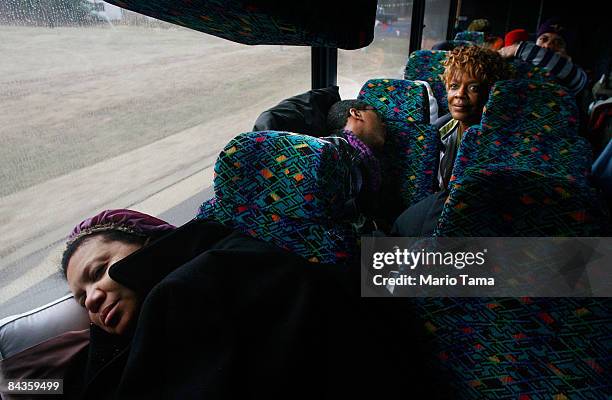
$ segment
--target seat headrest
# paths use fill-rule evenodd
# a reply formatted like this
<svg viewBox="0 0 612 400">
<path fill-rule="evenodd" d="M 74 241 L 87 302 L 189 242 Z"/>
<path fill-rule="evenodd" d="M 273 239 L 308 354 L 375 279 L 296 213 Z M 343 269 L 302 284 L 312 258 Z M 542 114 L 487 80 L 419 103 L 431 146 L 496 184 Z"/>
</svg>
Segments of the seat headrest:
<svg viewBox="0 0 612 400">
<path fill-rule="evenodd" d="M 483 44 L 485 41 L 485 36 L 484 32 L 474 31 L 463 31 L 456 33 L 454 40 L 455 39 L 456 40 L 469 41 L 478 44 Z"/>
<path fill-rule="evenodd" d="M 435 236 L 600 236 L 606 231 L 601 221 L 606 221 L 593 190 L 582 181 L 567 177 L 548 175 L 535 171 L 514 169 L 502 167 L 492 168 L 476 168 L 468 168 L 462 175 L 460 181 L 450 185 L 451 191 L 440 218 Z"/>
<path fill-rule="evenodd" d="M 420 80 L 427 81 L 431 86 L 434 96 L 438 102 L 439 112 L 439 116 L 448 113 L 448 103 L 446 89 L 441 77 L 444 71 L 443 61 L 446 59 L 447 52 L 440 50 L 419 50 L 414 52 L 409 56 L 404 73 L 404 79 L 409 80 Z"/>
<path fill-rule="evenodd" d="M 339 218 L 347 201 L 353 196 L 350 185 L 350 156 L 333 143 L 322 139 L 285 132 L 271 131 L 242 133 L 230 141 L 221 153 L 216 162 L 214 184 L 215 198 L 201 206 L 198 218 L 211 218 L 262 240 L 271 242 L 315 262 L 332 263 L 340 261 L 352 254 L 355 242 L 349 224 Z"/>
<path fill-rule="evenodd" d="M 421 83 L 406 80 L 392 79 L 370 79 L 362 87 L 357 98 L 376 108 L 385 121 L 412 122 L 429 124 L 429 103 L 427 90 L 426 86 Z"/>
<path fill-rule="evenodd" d="M 462 177 L 465 171 L 471 167 L 477 166 L 483 168 L 506 168 L 528 170 L 548 175 L 557 175 L 585 182 L 592 162 L 591 151 L 588 141 L 582 137 L 552 136 L 539 133 L 535 133 L 496 131 L 484 132 L 477 126 L 468 129 L 465 133 L 459 148 L 453 169 L 453 175 L 450 180 L 451 184 Z"/>
<path fill-rule="evenodd" d="M 511 69 L 514 70 L 514 73 L 517 79 L 529 79 L 538 82 L 546 82 L 555 83 L 555 77 L 546 69 L 541 68 L 537 66 L 530 62 L 526 62 L 520 59 L 513 59 L 509 64 Z"/>
<path fill-rule="evenodd" d="M 66 332 L 80 330 L 88 328 L 90 323 L 86 310 L 75 302 L 72 295 L 67 295 L 57 300 L 22 314 L 6 318 L 0 321 L 0 359 L 5 358 Z"/>
<path fill-rule="evenodd" d="M 563 135 L 576 136 L 578 127 L 578 112 L 575 100 L 564 88 L 557 84 L 531 81 L 527 80 L 509 80 L 497 82 L 491 90 L 489 99 L 484 109 L 481 124 L 484 132 L 491 131 L 504 131 L 510 133 L 519 132 L 558 136 Z"/>
</svg>

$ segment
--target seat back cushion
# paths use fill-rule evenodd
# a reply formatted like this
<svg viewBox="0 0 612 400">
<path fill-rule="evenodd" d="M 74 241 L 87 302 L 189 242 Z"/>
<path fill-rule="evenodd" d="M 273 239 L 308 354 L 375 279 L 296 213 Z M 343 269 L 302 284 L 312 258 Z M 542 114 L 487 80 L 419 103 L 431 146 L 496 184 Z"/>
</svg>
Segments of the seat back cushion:
<svg viewBox="0 0 612 400">
<path fill-rule="evenodd" d="M 609 362 L 609 335 L 612 329 L 612 319 L 609 311 L 612 306 L 611 298 L 493 298 L 489 297 L 469 298 L 431 297 L 414 300 L 415 308 L 428 332 L 432 349 L 431 357 L 424 362 L 439 370 L 437 377 L 440 382 L 449 384 L 453 390 L 452 398 L 465 400 L 488 399 L 535 399 L 600 398 L 610 384 L 607 366 Z"/>
<path fill-rule="evenodd" d="M 409 80 L 423 80 L 428 82 L 438 103 L 438 115 L 440 116 L 449 112 L 448 107 L 448 102 L 446 89 L 441 77 L 444 71 L 444 67 L 442 63 L 446 58 L 447 51 L 437 50 L 419 50 L 414 52 L 409 56 L 404 73 L 404 79 Z"/>
<path fill-rule="evenodd" d="M 74 361 L 89 343 L 90 333 L 89 328 L 78 331 L 71 331 L 63 333 L 12 355 L 6 359 L 0 360 L 0 392 L 5 400 L 24 398 L 20 396 L 12 396 L 5 393 L 7 389 L 5 380 L 30 379 L 63 379 L 72 373 L 76 373 Z"/>
<path fill-rule="evenodd" d="M 491 90 L 489 99 L 485 107 L 481 122 L 484 131 L 502 131 L 511 133 L 518 132 L 547 134 L 577 136 L 578 111 L 575 99 L 563 87 L 552 83 L 535 82 L 528 80 L 518 79 L 497 82 Z"/>
<path fill-rule="evenodd" d="M 402 208 L 408 207 L 430 194 L 433 193 L 438 160 L 439 139 L 435 127 L 429 123 L 429 100 L 426 86 L 422 83 L 405 80 L 385 79 L 374 79 L 366 82 L 360 91 L 358 98 L 376 108 L 386 122 L 387 138 L 382 154 L 383 180 L 383 192 L 388 203 L 393 204 L 393 199 L 399 196 Z"/>
<path fill-rule="evenodd" d="M 595 193 L 584 181 L 560 176 L 546 175 L 536 171 L 501 168 L 469 168 L 451 184 L 450 194 L 445 204 L 435 232 L 435 236 L 535 236 L 599 236 L 607 232 L 606 217 Z"/>
<path fill-rule="evenodd" d="M 454 40 L 468 41 L 472 42 L 476 44 L 484 44 L 485 40 L 485 36 L 484 32 L 474 31 L 464 31 L 456 33 Z"/>
<path fill-rule="evenodd" d="M 338 146 L 328 141 L 308 136 L 274 131 L 244 133 L 231 140 L 221 153 L 216 163 L 214 180 L 215 198 L 201 206 L 198 218 L 211 218 L 265 241 L 270 241 L 282 248 L 292 251 L 314 262 L 336 262 L 352 251 L 355 243 L 349 225 L 338 217 L 343 213 L 344 205 L 352 196 L 350 184 L 350 156 L 340 150 Z"/>
<path fill-rule="evenodd" d="M 427 89 L 423 84 L 408 80 L 392 79 L 371 79 L 366 82 L 360 90 L 357 98 L 367 103 L 375 108 L 379 113 L 385 122 L 392 121 L 415 123 L 429 123 L 429 105 Z"/>
<path fill-rule="evenodd" d="M 88 329 L 90 321 L 86 311 L 75 302 L 72 295 L 66 295 L 61 298 L 43 306 L 22 314 L 5 318 L 0 323 L 0 359 L 9 357 L 19 352 L 65 332 Z"/>
</svg>

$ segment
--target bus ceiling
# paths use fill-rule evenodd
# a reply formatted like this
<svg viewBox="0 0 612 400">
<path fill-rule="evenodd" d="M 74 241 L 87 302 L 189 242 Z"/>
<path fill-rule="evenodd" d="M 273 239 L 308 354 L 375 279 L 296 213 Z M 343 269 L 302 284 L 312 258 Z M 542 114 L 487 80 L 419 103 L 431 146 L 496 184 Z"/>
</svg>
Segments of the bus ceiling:
<svg viewBox="0 0 612 400">
<path fill-rule="evenodd" d="M 105 0 L 109 3 L 154 18 L 243 44 L 252 45 L 291 45 L 312 47 L 312 88 L 325 87 L 336 84 L 337 68 L 337 49 L 353 50 L 368 46 L 373 41 L 377 4 L 377 0 L 360 0 L 357 5 L 354 0 L 313 0 L 305 2 L 297 2 L 280 0 Z"/>
</svg>

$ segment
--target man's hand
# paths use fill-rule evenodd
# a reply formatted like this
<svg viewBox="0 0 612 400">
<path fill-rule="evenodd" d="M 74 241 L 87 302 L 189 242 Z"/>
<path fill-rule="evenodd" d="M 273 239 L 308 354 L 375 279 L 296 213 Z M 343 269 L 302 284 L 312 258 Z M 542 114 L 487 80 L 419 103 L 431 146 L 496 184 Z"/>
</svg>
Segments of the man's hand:
<svg viewBox="0 0 612 400">
<path fill-rule="evenodd" d="M 520 44 L 521 43 L 514 43 L 514 44 L 507 46 L 504 47 L 499 50 L 498 51 L 502 58 L 506 59 L 510 58 L 515 57 L 517 51 Z"/>
</svg>

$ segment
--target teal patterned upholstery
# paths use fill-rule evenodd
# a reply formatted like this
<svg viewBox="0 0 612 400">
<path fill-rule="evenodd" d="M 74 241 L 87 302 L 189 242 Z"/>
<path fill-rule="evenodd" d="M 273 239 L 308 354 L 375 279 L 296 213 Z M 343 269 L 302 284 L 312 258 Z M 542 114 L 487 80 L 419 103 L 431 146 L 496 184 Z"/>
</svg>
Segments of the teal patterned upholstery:
<svg viewBox="0 0 612 400">
<path fill-rule="evenodd" d="M 484 44 L 485 40 L 485 37 L 484 32 L 474 31 L 461 31 L 463 32 L 458 32 L 455 36 L 455 40 L 459 40 L 468 41 L 472 42 L 476 44 Z"/>
<path fill-rule="evenodd" d="M 344 153 L 335 145 L 327 141 L 308 136 L 274 131 L 242 133 L 229 142 L 221 153 L 215 165 L 215 175 L 214 182 L 215 198 L 202 204 L 197 218 L 213 219 L 240 231 L 293 252 L 313 262 L 333 263 L 345 261 L 356 255 L 356 239 L 348 222 L 339 219 L 345 204 L 354 194 L 350 192 L 350 156 Z"/>
<path fill-rule="evenodd" d="M 445 42 L 453 48 L 461 46 L 469 47 L 470 46 L 475 46 L 475 43 L 471 41 L 465 40 L 450 40 Z"/>
<path fill-rule="evenodd" d="M 435 236 L 494 236 L 599 236 L 605 234 L 605 216 L 585 175 L 585 167 L 590 164 L 590 151 L 585 141 L 577 136 L 575 106 L 556 85 L 506 81 L 494 86 L 481 126 L 470 128 L 462 140 L 447 201 L 435 232 Z M 415 300 L 415 305 L 431 338 L 437 357 L 434 364 L 455 390 L 457 399 L 586 399 L 605 398 L 612 393 L 612 383 L 606 371 L 611 368 L 612 300 L 600 298 L 483 298 L 464 299 L 440 298 Z"/>
<path fill-rule="evenodd" d="M 439 236 L 451 235 L 482 236 L 496 232 L 500 236 L 558 235 L 581 236 L 605 230 L 600 223 L 606 218 L 594 192 L 589 186 L 587 179 L 592 162 L 590 146 L 586 140 L 578 135 L 576 103 L 574 99 L 560 85 L 522 80 L 498 81 L 492 89 L 480 125 L 469 128 L 464 135 L 455 162 L 449 186 L 450 193 L 435 234 Z M 567 216 L 584 216 L 573 225 L 567 222 Z M 513 224 L 505 224 L 497 217 L 504 214 Z M 529 209 L 548 223 L 529 216 Z M 499 187 L 494 191 L 495 181 Z M 518 219 L 520 226 L 514 224 Z"/>
<path fill-rule="evenodd" d="M 393 196 L 398 193 L 405 207 L 410 206 L 433 192 L 438 161 L 439 145 L 439 139 L 435 127 L 429 124 L 429 107 L 427 91 L 425 85 L 415 82 L 405 80 L 383 79 L 375 79 L 365 82 L 357 97 L 376 108 L 386 123 L 387 137 L 383 153 L 383 190 Z"/>
<path fill-rule="evenodd" d="M 591 152 L 587 141 L 578 135 L 577 117 L 578 113 L 574 98 L 568 94 L 566 90 L 556 84 L 540 83 L 527 80 L 498 81 L 492 89 L 479 126 L 470 127 L 465 133 L 455 161 L 451 185 L 468 167 L 504 167 L 538 171 L 549 175 L 553 174 L 574 179 L 585 179 L 591 164 Z"/>
<path fill-rule="evenodd" d="M 490 131 L 537 133 L 548 134 L 554 130 L 554 135 L 566 135 L 575 136 L 577 131 L 577 107 L 574 98 L 561 86 L 551 83 L 543 83 L 526 80 L 498 81 L 491 90 L 490 98 L 486 105 L 481 122 L 483 129 Z"/>
<path fill-rule="evenodd" d="M 609 378 L 612 327 L 611 298 L 486 298 L 463 299 L 419 299 L 416 303 L 436 349 L 438 368 L 445 372 L 459 399 L 541 399 L 583 399 L 606 398 L 605 393 L 612 393 L 612 384 Z M 532 237 L 547 236 L 599 236 L 610 234 L 596 196 L 585 180 L 528 170 L 495 166 L 483 168 L 467 168 L 454 183 L 435 234 L 439 236 L 490 236 L 495 237 L 518 236 Z"/>
<path fill-rule="evenodd" d="M 592 188 L 588 184 L 585 169 L 590 163 L 590 151 L 584 140 L 577 136 L 575 104 L 559 86 L 525 81 L 498 82 L 493 89 L 481 125 L 469 129 L 462 140 L 447 201 L 435 232 L 436 236 L 498 237 L 517 236 L 600 236 L 610 234 L 607 219 Z M 463 299 L 438 298 L 417 300 L 416 304 L 436 350 L 437 366 L 454 388 L 458 399 L 596 399 L 610 397 L 612 386 L 609 375 L 612 345 L 612 301 L 608 298 L 486 298 Z"/>
<path fill-rule="evenodd" d="M 603 223 L 606 219 L 594 190 L 589 186 L 584 178 L 543 173 L 539 171 L 487 165 L 488 166 L 467 168 L 451 185 L 450 195 L 444 207 L 435 235 L 440 236 L 536 236 L 600 236 L 607 230 Z"/>
<path fill-rule="evenodd" d="M 410 123 L 429 123 L 429 107 L 427 91 L 424 85 L 407 80 L 391 79 L 370 79 L 362 87 L 357 98 L 376 108 L 385 121 L 409 122 Z"/>
<path fill-rule="evenodd" d="M 393 121 L 389 121 L 386 125 L 387 131 L 387 140 L 384 150 L 386 158 L 384 164 L 385 168 L 383 177 L 387 186 L 399 189 L 399 195 L 404 206 L 408 207 L 433 193 L 436 183 L 436 174 L 438 163 L 438 156 L 440 146 L 436 128 L 427 124 L 411 124 Z"/>
<path fill-rule="evenodd" d="M 494 167 L 532 170 L 548 175 L 556 175 L 570 179 L 583 180 L 587 177 L 591 163 L 591 151 L 587 140 L 577 136 L 573 138 L 561 135 L 555 137 L 554 132 L 547 135 L 540 132 L 531 134 L 522 132 L 506 133 L 491 132 L 475 127 L 471 127 L 465 133 L 456 158 L 453 170 L 453 175 L 450 180 L 451 186 L 468 168 L 479 167 Z"/>
<path fill-rule="evenodd" d="M 515 59 L 510 62 L 511 69 L 514 73 L 514 76 L 518 79 L 528 79 L 533 80 L 539 82 L 546 82 L 555 83 L 555 78 L 547 70 L 536 66 L 531 63 L 519 59 Z"/>
<path fill-rule="evenodd" d="M 612 302 L 610 298 L 492 298 L 488 297 L 468 298 L 435 297 L 414 300 L 434 346 L 434 353 L 428 363 L 433 365 L 439 372 L 438 379 L 454 388 L 453 399 L 466 400 L 497 399 L 537 400 L 541 399 L 560 400 L 607 399 L 612 393 L 612 384 L 610 377 L 612 346 L 612 319 L 610 313 Z"/>
<path fill-rule="evenodd" d="M 448 107 L 448 102 L 446 89 L 441 77 L 444 71 L 444 67 L 442 63 L 446 58 L 447 51 L 425 50 L 419 50 L 414 52 L 409 56 L 404 73 L 404 79 L 409 80 L 420 80 L 427 81 L 431 87 L 438 104 L 438 115 L 443 115 L 449 112 Z"/>
<path fill-rule="evenodd" d="M 182 1 L 164 0 L 108 0 L 108 3 L 158 19 L 240 43 L 251 45 L 263 44 L 274 45 L 282 44 L 327 47 L 335 47 L 349 50 L 365 47 L 373 40 L 376 9 L 377 2 L 373 0 L 364 0 L 354 12 L 350 0 L 341 0 L 330 3 L 322 0 L 313 0 L 309 2 L 272 2 L 264 0 L 186 0 Z"/>
</svg>

